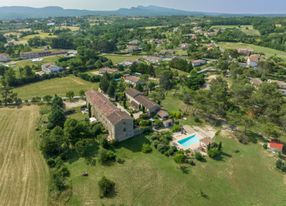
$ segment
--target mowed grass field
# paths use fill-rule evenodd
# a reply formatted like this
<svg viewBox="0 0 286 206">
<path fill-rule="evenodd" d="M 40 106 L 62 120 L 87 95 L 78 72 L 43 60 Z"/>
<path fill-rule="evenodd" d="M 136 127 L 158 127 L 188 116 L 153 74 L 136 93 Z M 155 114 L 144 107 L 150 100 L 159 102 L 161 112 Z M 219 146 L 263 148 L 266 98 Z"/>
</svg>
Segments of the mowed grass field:
<svg viewBox="0 0 286 206">
<path fill-rule="evenodd" d="M 226 49 L 230 49 L 247 48 L 252 49 L 256 52 L 261 53 L 259 52 L 263 53 L 268 57 L 276 55 L 285 60 L 286 60 L 286 52 L 273 49 L 265 47 L 253 45 L 253 44 L 238 43 L 228 42 L 219 42 L 218 45 L 223 48 Z"/>
<path fill-rule="evenodd" d="M 38 107 L 34 106 L 20 108 L 18 109 L 0 108 L 0 206 L 43 206 L 47 205 L 48 197 L 48 190 L 49 180 L 48 169 L 39 149 L 38 141 L 38 137 L 36 133 L 36 126 L 39 115 Z"/>
<path fill-rule="evenodd" d="M 110 54 L 106 55 L 108 54 L 104 55 L 103 56 L 109 59 L 114 63 L 112 64 L 117 64 L 122 62 L 125 61 L 133 61 L 138 59 L 142 56 L 138 55 L 126 55 Z"/>
<path fill-rule="evenodd" d="M 7 64 L 13 67 L 18 68 L 28 66 L 33 66 L 33 65 L 39 68 L 41 68 L 41 65 L 44 64 L 49 63 L 53 63 L 57 61 L 59 59 L 63 57 L 63 55 L 57 55 L 53 56 L 50 56 L 41 58 L 43 59 L 43 60 L 39 62 L 32 62 L 32 60 L 21 60 L 13 62 L 9 62 L 11 63 Z"/>
<path fill-rule="evenodd" d="M 252 25 L 240 25 L 242 26 L 234 25 L 214 25 L 216 26 L 212 26 L 211 28 L 216 29 L 222 29 L 233 28 L 237 28 L 239 29 L 246 34 L 252 36 L 260 36 L 260 32 L 258 30 L 254 29 Z"/>
<path fill-rule="evenodd" d="M 65 96 L 68 91 L 74 91 L 75 95 L 79 96 L 79 91 L 82 90 L 86 91 L 86 90 L 98 88 L 98 84 L 89 82 L 73 76 L 68 76 L 66 77 L 60 78 L 56 78 L 35 83 L 16 88 L 15 87 L 14 92 L 16 92 L 20 98 L 25 99 L 30 99 L 37 96 L 42 97 L 46 95 L 52 95 L 52 96 L 56 94 L 60 96 Z"/>
<path fill-rule="evenodd" d="M 142 137 L 138 137 L 120 144 L 116 150 L 119 157 L 126 161 L 122 164 L 115 163 L 113 166 L 102 166 L 98 164 L 94 167 L 86 165 L 85 161 L 81 159 L 68 165 L 71 172 L 71 177 L 73 184 L 73 196 L 67 204 L 71 206 L 90 205 L 115 205 L 138 206 L 219 206 L 223 205 L 228 206 L 248 206 L 252 205 L 261 206 L 267 206 L 271 205 L 280 206 L 286 205 L 286 181 L 285 176 L 274 168 L 275 160 L 271 155 L 262 149 L 262 146 L 257 144 L 243 145 L 228 137 L 217 137 L 217 141 L 222 141 L 225 154 L 221 160 L 212 160 L 207 157 L 207 162 L 196 162 L 197 166 L 191 166 L 186 174 L 181 171 L 173 159 L 164 156 L 155 151 L 150 154 L 144 154 L 140 152 L 142 143 L 146 140 Z M 103 175 L 116 182 L 116 194 L 114 197 L 101 199 L 99 197 L 98 182 Z M 88 171 L 89 177 L 81 177 L 82 171 Z"/>
<path fill-rule="evenodd" d="M 19 39 L 19 43 L 25 44 L 28 43 L 28 40 L 33 38 L 35 37 L 39 37 L 43 39 L 48 38 L 53 38 L 57 37 L 55 35 L 43 32 L 41 32 L 38 34 L 28 35 L 23 37 Z"/>
</svg>

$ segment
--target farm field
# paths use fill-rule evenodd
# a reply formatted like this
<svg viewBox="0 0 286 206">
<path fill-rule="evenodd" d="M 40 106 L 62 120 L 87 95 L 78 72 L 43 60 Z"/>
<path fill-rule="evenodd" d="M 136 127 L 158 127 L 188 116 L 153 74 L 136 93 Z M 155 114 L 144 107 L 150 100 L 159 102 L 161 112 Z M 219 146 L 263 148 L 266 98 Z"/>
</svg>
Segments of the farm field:
<svg viewBox="0 0 286 206">
<path fill-rule="evenodd" d="M 43 206 L 47 205 L 49 180 L 48 169 L 39 149 L 38 138 L 36 131 L 36 124 L 39 116 L 38 107 L 34 106 L 20 108 L 18 109 L 0 108 L 0 175 L 0 206 L 17 206 L 19 205 L 24 206 L 39 205 Z"/>
<path fill-rule="evenodd" d="M 30 60 L 23 60 L 12 62 L 9 63 L 10 66 L 18 68 L 21 67 L 27 66 L 31 66 L 35 65 L 39 67 L 40 68 L 42 64 L 48 63 L 53 62 L 51 63 L 55 62 L 62 57 L 64 56 L 62 55 L 54 55 L 56 56 L 52 56 L 42 57 L 43 60 L 39 62 L 33 62 Z"/>
<path fill-rule="evenodd" d="M 19 39 L 19 43 L 25 44 L 27 43 L 29 39 L 31 39 L 35 37 L 39 37 L 44 39 L 47 38 L 54 38 L 57 36 L 53 35 L 52 35 L 48 33 L 41 32 L 38 34 L 36 34 L 25 36 Z"/>
<path fill-rule="evenodd" d="M 126 161 L 122 164 L 115 163 L 113 166 L 102 166 L 98 163 L 95 167 L 87 166 L 84 159 L 80 159 L 72 163 L 67 165 L 71 172 L 71 177 L 73 184 L 73 196 L 67 204 L 71 206 L 90 205 L 126 205 L 130 206 L 143 205 L 162 205 L 169 206 L 174 205 L 187 206 L 192 205 L 201 206 L 205 206 L 209 205 L 213 206 L 230 205 L 234 206 L 249 205 L 254 205 L 267 206 L 271 205 L 282 206 L 286 204 L 285 177 L 274 168 L 275 160 L 258 144 L 243 145 L 228 137 L 222 137 L 218 136 L 216 141 L 222 141 L 225 154 L 221 160 L 212 160 L 208 158 L 206 163 L 196 162 L 196 166 L 190 167 L 188 173 L 183 173 L 172 159 L 166 157 L 154 151 L 150 154 L 144 154 L 140 152 L 142 144 L 146 140 L 142 137 L 132 139 L 120 144 L 116 149 L 117 155 Z M 97 182 L 103 175 L 112 180 L 116 183 L 116 195 L 110 198 L 100 199 Z M 88 171 L 89 177 L 81 177 L 82 171 Z"/>
<path fill-rule="evenodd" d="M 80 27 L 78 26 L 61 26 L 59 27 L 55 27 L 58 29 L 68 29 L 72 31 L 76 31 L 80 30 Z"/>
<path fill-rule="evenodd" d="M 61 78 L 56 78 L 35 83 L 16 88 L 14 90 L 18 95 L 20 98 L 25 99 L 30 99 L 37 96 L 42 97 L 46 95 L 54 95 L 56 94 L 60 96 L 65 96 L 66 92 L 70 91 L 74 91 L 75 95 L 79 95 L 79 91 L 82 90 L 86 90 L 99 87 L 98 86 L 98 84 L 89 82 L 73 76 L 69 76 Z"/>
<path fill-rule="evenodd" d="M 107 55 L 102 55 L 105 57 L 109 59 L 114 63 L 112 64 L 117 64 L 122 62 L 125 61 L 131 61 L 136 60 L 142 56 L 138 55 L 121 55 L 113 54 L 109 54 Z"/>
<path fill-rule="evenodd" d="M 265 47 L 258 46 L 250 44 L 241 43 L 225 42 L 221 42 L 217 44 L 224 49 L 230 49 L 247 48 L 252 49 L 256 52 L 260 52 L 263 53 L 268 57 L 276 55 L 285 60 L 286 60 L 286 52 L 273 49 Z"/>
<path fill-rule="evenodd" d="M 233 28 L 237 28 L 239 29 L 246 34 L 252 36 L 260 36 L 260 32 L 258 30 L 254 29 L 252 25 L 239 25 L 241 26 L 235 25 L 214 25 L 216 26 L 212 26 L 211 28 L 216 29 L 222 29 Z"/>
</svg>

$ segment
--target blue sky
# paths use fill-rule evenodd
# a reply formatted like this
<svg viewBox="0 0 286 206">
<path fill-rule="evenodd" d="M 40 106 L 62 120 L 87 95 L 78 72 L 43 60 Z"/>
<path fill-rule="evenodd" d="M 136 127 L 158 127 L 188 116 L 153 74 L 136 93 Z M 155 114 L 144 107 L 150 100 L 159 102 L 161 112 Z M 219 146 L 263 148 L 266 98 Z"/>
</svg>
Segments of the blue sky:
<svg viewBox="0 0 286 206">
<path fill-rule="evenodd" d="M 11 6 L 15 5 L 39 7 L 48 6 L 60 6 L 66 8 L 75 8 L 95 10 L 111 10 L 119 8 L 123 8 L 140 5 L 154 5 L 187 10 L 196 11 L 218 12 L 233 13 L 286 13 L 286 0 L 0 0 L 0 6 Z"/>
</svg>

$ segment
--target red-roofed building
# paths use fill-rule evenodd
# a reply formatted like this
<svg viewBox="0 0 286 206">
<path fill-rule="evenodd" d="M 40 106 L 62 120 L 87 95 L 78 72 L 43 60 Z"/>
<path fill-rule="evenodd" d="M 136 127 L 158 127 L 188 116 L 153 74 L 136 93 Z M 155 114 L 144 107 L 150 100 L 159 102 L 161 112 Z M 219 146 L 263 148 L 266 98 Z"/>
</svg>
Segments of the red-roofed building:
<svg viewBox="0 0 286 206">
<path fill-rule="evenodd" d="M 272 140 L 268 143 L 268 147 L 271 151 L 278 152 L 282 152 L 283 150 L 284 144 L 281 143 L 277 141 L 273 140 Z"/>
<path fill-rule="evenodd" d="M 86 95 L 86 99 L 88 107 L 90 110 L 91 115 L 101 122 L 106 129 L 108 130 L 109 134 L 109 139 L 117 141 L 121 141 L 125 140 L 134 136 L 134 131 L 133 118 L 126 112 L 122 111 L 118 108 L 111 102 L 101 93 L 94 90 L 90 90 L 85 93 Z"/>
</svg>

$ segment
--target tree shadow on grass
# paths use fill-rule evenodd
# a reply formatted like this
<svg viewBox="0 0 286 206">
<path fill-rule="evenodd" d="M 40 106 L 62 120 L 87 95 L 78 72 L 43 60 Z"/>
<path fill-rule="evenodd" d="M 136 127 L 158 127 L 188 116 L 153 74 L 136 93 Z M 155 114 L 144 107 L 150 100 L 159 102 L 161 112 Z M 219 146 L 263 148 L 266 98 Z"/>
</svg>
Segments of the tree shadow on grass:
<svg viewBox="0 0 286 206">
<path fill-rule="evenodd" d="M 133 152 L 141 152 L 143 144 L 147 143 L 150 141 L 144 136 L 146 135 L 139 135 L 141 136 L 137 136 L 122 142 L 117 144 L 115 147 L 115 149 L 118 149 L 123 147 L 128 149 L 129 150 Z"/>
<path fill-rule="evenodd" d="M 95 143 L 87 147 L 86 152 L 85 150 L 84 154 L 80 155 L 78 153 L 75 149 L 71 149 L 62 156 L 62 159 L 66 162 L 70 163 L 70 164 L 75 162 L 81 158 L 81 157 L 87 159 L 85 160 L 89 160 L 94 157 L 95 157 L 98 151 L 99 147 L 99 145 L 98 144 L 94 142 Z"/>
<path fill-rule="evenodd" d="M 220 152 L 222 153 L 213 158 L 214 160 L 219 161 L 225 161 L 226 158 L 232 158 L 232 155 L 225 152 Z"/>
<path fill-rule="evenodd" d="M 111 199 L 116 197 L 118 193 L 115 187 L 113 190 L 108 193 L 105 197 L 102 197 L 102 199 L 106 198 L 107 199 Z"/>
<path fill-rule="evenodd" d="M 261 135 L 250 130 L 247 130 L 246 134 L 249 139 L 249 141 L 253 143 L 257 143 L 259 141 L 265 142 L 265 140 L 262 135 Z"/>
</svg>

